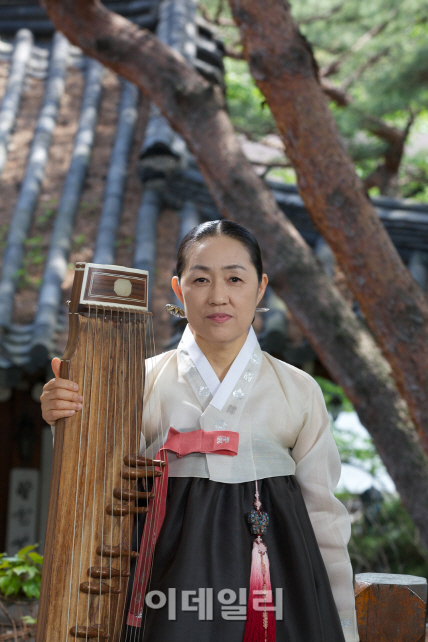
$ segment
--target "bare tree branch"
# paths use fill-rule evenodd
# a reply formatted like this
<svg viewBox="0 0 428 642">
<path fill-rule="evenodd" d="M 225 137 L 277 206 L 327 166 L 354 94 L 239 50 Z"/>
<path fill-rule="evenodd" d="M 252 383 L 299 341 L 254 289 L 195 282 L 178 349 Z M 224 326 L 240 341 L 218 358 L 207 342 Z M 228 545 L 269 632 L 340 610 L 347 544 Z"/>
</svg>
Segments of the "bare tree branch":
<svg viewBox="0 0 428 642">
<path fill-rule="evenodd" d="M 314 15 L 306 18 L 301 19 L 297 21 L 298 26 L 305 25 L 324 20 L 327 20 L 337 13 L 343 8 L 344 4 L 345 3 L 341 2 L 333 7 L 329 10 L 323 13 Z"/>
<path fill-rule="evenodd" d="M 358 68 L 352 73 L 341 83 L 340 88 L 343 92 L 347 92 L 351 85 L 359 79 L 365 72 L 368 69 L 378 62 L 381 58 L 385 56 L 389 53 L 390 49 L 391 48 L 387 47 L 369 57 L 365 63 Z"/>
<path fill-rule="evenodd" d="M 333 62 L 320 70 L 320 76 L 324 78 L 328 77 L 337 73 L 341 65 L 354 53 L 358 51 L 371 40 L 384 30 L 399 11 L 398 7 L 390 12 L 387 19 L 383 23 L 374 26 L 362 35 L 355 43 Z"/>
<path fill-rule="evenodd" d="M 398 173 L 404 153 L 405 144 L 416 115 L 413 111 L 409 110 L 409 116 L 405 128 L 402 130 L 391 126 L 377 119 L 373 119 L 367 127 L 373 134 L 386 141 L 389 144 L 384 152 L 384 163 L 377 166 L 375 170 L 368 176 L 364 180 L 364 184 L 367 190 L 375 186 L 379 188 L 382 194 L 393 196 L 398 196 Z"/>
<path fill-rule="evenodd" d="M 235 49 L 231 47 L 225 46 L 224 52 L 226 56 L 227 56 L 233 59 L 240 60 L 245 60 L 245 57 L 242 49 Z"/>
<path fill-rule="evenodd" d="M 375 186 L 379 188 L 382 194 L 397 196 L 398 192 L 398 172 L 403 157 L 405 144 L 415 116 L 411 114 L 405 128 L 401 130 L 370 114 L 364 113 L 352 106 L 353 111 L 358 114 L 362 127 L 378 138 L 386 142 L 387 146 L 383 154 L 384 162 L 378 165 L 374 171 L 362 181 L 367 191 Z M 346 107 L 352 105 L 353 100 L 350 94 L 337 87 L 328 79 L 322 78 L 321 85 L 323 92 L 340 107 Z"/>
<path fill-rule="evenodd" d="M 224 4 L 225 4 L 224 0 L 218 0 L 218 3 L 215 15 L 215 18 L 214 18 L 216 21 L 219 20 L 224 9 Z"/>
<path fill-rule="evenodd" d="M 260 174 L 261 178 L 265 178 L 271 169 L 278 168 L 284 168 L 282 169 L 292 168 L 292 164 L 288 162 L 282 162 L 262 163 L 258 161 L 253 164 L 261 165 L 265 165 L 265 169 L 262 174 Z"/>
<path fill-rule="evenodd" d="M 357 112 L 360 116 L 363 126 L 374 135 L 387 142 L 391 145 L 402 144 L 403 140 L 407 135 L 407 131 L 398 129 L 397 127 L 388 124 L 382 120 L 369 114 L 358 111 Z"/>
<path fill-rule="evenodd" d="M 353 100 L 352 96 L 338 87 L 331 81 L 325 78 L 321 78 L 320 81 L 321 87 L 324 93 L 340 107 L 345 107 L 351 104 Z"/>
<path fill-rule="evenodd" d="M 216 26 L 229 27 L 236 27 L 236 26 L 233 20 L 228 19 L 221 16 L 222 7 L 224 3 L 220 1 L 218 6 L 214 17 L 211 16 L 206 6 L 202 4 L 199 5 L 200 12 L 205 20 L 209 23 Z"/>
</svg>

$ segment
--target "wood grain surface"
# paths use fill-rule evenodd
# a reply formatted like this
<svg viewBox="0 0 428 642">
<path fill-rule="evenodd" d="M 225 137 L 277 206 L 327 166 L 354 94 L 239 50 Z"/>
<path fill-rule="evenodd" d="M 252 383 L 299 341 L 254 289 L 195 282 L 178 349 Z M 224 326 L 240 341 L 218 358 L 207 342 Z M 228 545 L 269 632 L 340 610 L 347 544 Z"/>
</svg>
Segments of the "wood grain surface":
<svg viewBox="0 0 428 642">
<path fill-rule="evenodd" d="M 355 593 L 358 630 L 361 642 L 425 642 L 426 582 L 424 578 L 400 575 L 367 573 L 355 576 Z M 420 580 L 419 585 L 416 580 Z"/>
<path fill-rule="evenodd" d="M 129 575 L 129 560 L 138 554 L 131 552 L 134 498 L 130 491 L 137 485 L 130 475 L 123 475 L 125 457 L 139 453 L 144 377 L 145 336 L 147 315 L 136 312 L 98 308 L 95 315 L 79 314 L 79 298 L 83 272 L 77 269 L 70 307 L 70 326 L 69 339 L 61 366 L 61 376 L 77 382 L 83 398 L 83 408 L 72 417 L 56 422 L 54 455 L 40 605 L 36 642 L 69 640 L 84 637 L 118 641 L 122 630 Z M 129 504 L 129 510 L 120 508 Z M 125 491 L 121 498 L 120 488 Z"/>
</svg>

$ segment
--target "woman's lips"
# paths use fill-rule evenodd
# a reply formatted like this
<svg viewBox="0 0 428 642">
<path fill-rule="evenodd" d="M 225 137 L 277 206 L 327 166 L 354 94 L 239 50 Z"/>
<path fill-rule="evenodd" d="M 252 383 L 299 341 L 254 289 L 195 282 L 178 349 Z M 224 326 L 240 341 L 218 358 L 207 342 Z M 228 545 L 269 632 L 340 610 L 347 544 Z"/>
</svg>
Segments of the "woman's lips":
<svg viewBox="0 0 428 642">
<path fill-rule="evenodd" d="M 217 323 L 223 323 L 227 321 L 231 318 L 232 318 L 231 315 L 225 314 L 212 314 L 207 316 L 207 318 Z"/>
</svg>

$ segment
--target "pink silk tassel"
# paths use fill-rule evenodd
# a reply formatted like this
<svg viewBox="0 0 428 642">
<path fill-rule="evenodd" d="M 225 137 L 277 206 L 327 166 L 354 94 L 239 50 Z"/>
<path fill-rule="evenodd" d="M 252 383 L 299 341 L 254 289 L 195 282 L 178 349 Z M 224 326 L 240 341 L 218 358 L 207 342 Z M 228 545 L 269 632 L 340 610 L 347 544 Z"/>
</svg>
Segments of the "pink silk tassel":
<svg viewBox="0 0 428 642">
<path fill-rule="evenodd" d="M 252 561 L 250 580 L 249 598 L 247 606 L 247 617 L 245 633 L 243 642 L 275 642 L 276 638 L 276 625 L 269 568 L 269 561 L 266 547 L 259 535 L 253 542 Z"/>
<path fill-rule="evenodd" d="M 247 623 L 245 629 L 244 642 L 275 642 L 276 638 L 276 629 L 275 614 L 272 596 L 272 589 L 270 581 L 269 564 L 267 549 L 260 536 L 254 540 L 253 547 L 253 553 L 251 565 L 250 586 L 250 590 L 247 607 Z"/>
</svg>

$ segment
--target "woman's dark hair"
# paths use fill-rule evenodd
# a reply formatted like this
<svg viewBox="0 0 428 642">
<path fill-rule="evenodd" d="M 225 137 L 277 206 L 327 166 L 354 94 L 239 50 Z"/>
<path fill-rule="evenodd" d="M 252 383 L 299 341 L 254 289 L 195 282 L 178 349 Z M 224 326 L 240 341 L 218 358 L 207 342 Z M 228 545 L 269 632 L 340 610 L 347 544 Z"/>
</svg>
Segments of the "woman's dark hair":
<svg viewBox="0 0 428 642">
<path fill-rule="evenodd" d="M 227 236 L 241 242 L 246 248 L 249 254 L 251 262 L 256 269 L 259 283 L 262 281 L 263 267 L 259 244 L 253 235 L 245 227 L 226 219 L 211 221 L 199 225 L 190 230 L 184 237 L 178 249 L 176 269 L 179 280 L 185 268 L 187 255 L 192 246 L 211 236 L 212 237 Z"/>
</svg>

